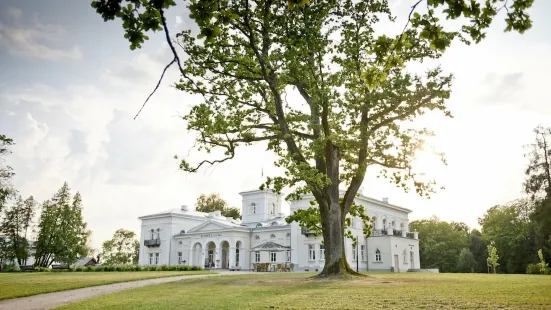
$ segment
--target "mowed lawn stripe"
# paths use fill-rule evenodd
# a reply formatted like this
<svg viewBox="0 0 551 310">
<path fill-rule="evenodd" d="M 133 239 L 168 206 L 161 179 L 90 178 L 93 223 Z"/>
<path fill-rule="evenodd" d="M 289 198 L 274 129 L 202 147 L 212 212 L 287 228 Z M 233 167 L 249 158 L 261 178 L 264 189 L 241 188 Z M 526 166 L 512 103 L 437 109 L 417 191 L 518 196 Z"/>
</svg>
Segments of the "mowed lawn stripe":
<svg viewBox="0 0 551 310">
<path fill-rule="evenodd" d="M 381 308 L 392 309 L 551 309 L 551 277 L 546 276 L 526 275 L 447 274 L 424 274 L 418 273 L 388 274 L 376 273 L 365 279 L 342 281 L 312 280 L 308 278 L 313 273 L 296 273 L 292 274 L 265 274 L 193 279 L 133 289 L 65 306 L 59 309 L 229 309 L 373 309 Z"/>
<path fill-rule="evenodd" d="M 0 273 L 0 300 L 29 296 L 40 294 L 94 286 L 116 283 L 156 278 L 203 274 L 211 273 L 207 271 L 141 271 L 139 272 L 48 272 Z"/>
</svg>

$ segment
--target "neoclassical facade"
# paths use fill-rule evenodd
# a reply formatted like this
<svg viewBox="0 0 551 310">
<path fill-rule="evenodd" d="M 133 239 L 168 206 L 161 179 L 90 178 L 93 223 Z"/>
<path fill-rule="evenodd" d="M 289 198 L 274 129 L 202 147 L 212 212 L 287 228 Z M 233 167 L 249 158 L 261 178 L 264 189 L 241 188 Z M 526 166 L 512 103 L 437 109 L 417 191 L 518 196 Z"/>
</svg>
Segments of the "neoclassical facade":
<svg viewBox="0 0 551 310">
<path fill-rule="evenodd" d="M 324 265 L 324 251 L 322 238 L 302 228 L 295 222 L 287 224 L 285 220 L 287 215 L 281 211 L 282 197 L 271 191 L 252 190 L 239 193 L 242 197 L 242 221 L 236 220 L 222 216 L 219 211 L 208 213 L 191 210 L 187 206 L 141 217 L 140 264 L 147 265 L 168 265 L 183 264 L 214 268 L 238 270 L 251 270 L 254 263 L 293 264 L 295 271 L 310 271 L 321 270 Z M 404 272 L 410 270 L 420 269 L 419 258 L 419 242 L 417 232 L 409 232 L 409 221 L 408 216 L 411 210 L 390 204 L 386 198 L 382 201 L 359 195 L 354 202 L 365 207 L 367 213 L 373 220 L 373 233 L 368 239 L 363 233 L 363 222 L 357 218 L 352 219 L 352 233 L 360 239 L 358 245 L 353 247 L 350 239 L 345 240 L 347 261 L 352 267 L 361 271 L 372 270 Z M 310 207 L 311 196 L 304 196 L 302 200 L 289 202 L 291 211 Z"/>
</svg>

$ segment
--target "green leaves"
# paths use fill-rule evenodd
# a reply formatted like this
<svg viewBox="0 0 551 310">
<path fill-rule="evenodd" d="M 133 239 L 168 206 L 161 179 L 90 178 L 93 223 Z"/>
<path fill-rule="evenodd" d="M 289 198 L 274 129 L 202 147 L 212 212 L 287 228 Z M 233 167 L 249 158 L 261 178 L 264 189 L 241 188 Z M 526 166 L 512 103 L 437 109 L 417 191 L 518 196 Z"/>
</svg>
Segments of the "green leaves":
<svg viewBox="0 0 551 310">
<path fill-rule="evenodd" d="M 150 38 L 145 34 L 149 31 L 157 32 L 163 30 L 163 21 L 161 15 L 161 10 L 177 5 L 174 0 L 97 0 L 91 2 L 91 6 L 103 17 L 104 21 L 114 20 L 116 18 L 120 18 L 122 22 L 122 26 L 125 31 L 124 38 L 130 42 L 130 49 L 134 50 L 137 48 L 141 48 L 143 43 Z M 126 2 L 126 6 L 122 5 Z"/>
</svg>

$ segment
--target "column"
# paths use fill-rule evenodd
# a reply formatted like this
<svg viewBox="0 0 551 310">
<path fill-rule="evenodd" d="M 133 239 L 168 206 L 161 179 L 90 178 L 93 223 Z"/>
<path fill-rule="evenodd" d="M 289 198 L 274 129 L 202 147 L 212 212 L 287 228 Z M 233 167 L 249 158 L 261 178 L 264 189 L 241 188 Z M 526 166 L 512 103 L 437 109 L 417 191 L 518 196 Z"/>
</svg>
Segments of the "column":
<svg viewBox="0 0 551 310">
<path fill-rule="evenodd" d="M 230 247 L 228 251 L 228 255 L 229 267 L 230 269 L 234 267 L 235 267 L 235 247 Z"/>
</svg>

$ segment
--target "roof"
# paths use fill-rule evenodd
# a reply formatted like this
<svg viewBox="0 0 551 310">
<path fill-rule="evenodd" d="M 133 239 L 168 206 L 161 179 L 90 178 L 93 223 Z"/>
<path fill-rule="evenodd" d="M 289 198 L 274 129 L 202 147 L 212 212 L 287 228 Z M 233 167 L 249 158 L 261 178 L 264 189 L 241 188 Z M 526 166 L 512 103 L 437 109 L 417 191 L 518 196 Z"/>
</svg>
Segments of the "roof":
<svg viewBox="0 0 551 310">
<path fill-rule="evenodd" d="M 96 261 L 94 257 L 85 257 L 80 259 L 73 265 L 76 267 L 81 266 L 81 267 L 86 265 L 87 264 L 91 261 L 94 260 L 94 265 L 96 262 Z"/>
<path fill-rule="evenodd" d="M 284 246 L 280 244 L 270 241 L 269 241 L 252 248 L 251 250 L 260 251 L 278 251 L 286 250 L 290 249 L 290 246 Z"/>
</svg>

